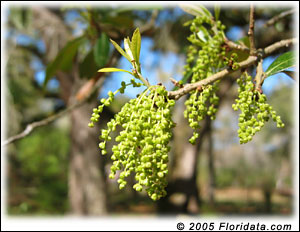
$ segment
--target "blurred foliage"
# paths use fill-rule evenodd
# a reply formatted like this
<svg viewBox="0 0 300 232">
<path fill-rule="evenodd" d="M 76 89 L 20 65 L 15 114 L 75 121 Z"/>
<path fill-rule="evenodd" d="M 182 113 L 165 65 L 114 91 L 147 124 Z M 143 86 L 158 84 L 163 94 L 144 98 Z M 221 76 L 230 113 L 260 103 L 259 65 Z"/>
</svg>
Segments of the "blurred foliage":
<svg viewBox="0 0 300 232">
<path fill-rule="evenodd" d="M 35 133 L 19 141 L 16 145 L 15 149 L 17 152 L 9 157 L 9 162 L 12 164 L 9 169 L 10 178 L 8 183 L 10 194 L 7 196 L 11 206 L 9 209 L 10 214 L 54 214 L 66 212 L 68 208 L 67 193 L 68 154 L 70 143 L 67 130 L 49 125 L 38 129 Z"/>
</svg>

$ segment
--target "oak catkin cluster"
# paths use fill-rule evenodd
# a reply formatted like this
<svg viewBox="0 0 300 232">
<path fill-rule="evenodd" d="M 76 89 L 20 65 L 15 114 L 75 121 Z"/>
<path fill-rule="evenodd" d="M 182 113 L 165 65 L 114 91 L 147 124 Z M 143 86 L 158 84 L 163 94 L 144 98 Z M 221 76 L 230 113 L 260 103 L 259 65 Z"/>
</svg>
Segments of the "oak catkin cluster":
<svg viewBox="0 0 300 232">
<path fill-rule="evenodd" d="M 171 130 L 174 125 L 171 116 L 171 110 L 176 101 L 168 99 L 167 92 L 163 86 L 152 86 L 148 88 L 136 98 L 131 100 L 123 106 L 121 110 L 111 121 L 107 123 L 107 128 L 101 131 L 100 139 L 104 141 L 99 144 L 102 154 L 106 154 L 106 143 L 112 139 L 110 133 L 116 130 L 117 126 L 121 127 L 120 133 L 114 140 L 119 144 L 112 146 L 112 154 L 111 158 L 113 162 L 109 178 L 115 178 L 119 170 L 119 189 L 123 189 L 127 183 L 126 178 L 134 171 L 136 183 L 133 187 L 136 191 L 140 191 L 144 188 L 152 200 L 157 200 L 166 195 L 165 187 L 167 186 L 168 162 L 169 158 L 168 153 L 170 149 L 169 143 L 172 136 Z M 113 95 L 110 93 L 109 99 L 103 100 L 103 104 L 111 101 Z M 102 109 L 100 105 L 97 110 Z M 91 117 L 98 118 L 95 115 Z"/>
<path fill-rule="evenodd" d="M 193 74 L 191 80 L 192 83 L 205 79 L 223 68 L 228 64 L 228 60 L 224 59 L 225 54 L 224 41 L 224 32 L 225 26 L 219 21 L 215 22 L 212 17 L 203 16 L 199 16 L 190 22 L 190 29 L 192 33 L 188 38 L 191 43 L 188 49 L 187 56 L 187 63 L 185 66 L 185 74 L 191 71 Z M 215 83 L 205 86 L 190 93 L 190 97 L 185 101 L 186 108 L 184 115 L 188 120 L 190 127 L 194 129 L 193 136 L 189 139 L 190 143 L 194 144 L 199 135 L 196 129 L 200 128 L 200 121 L 204 119 L 207 114 L 214 121 L 219 99 L 216 93 L 219 87 L 219 81 L 216 81 Z"/>
<path fill-rule="evenodd" d="M 277 127 L 284 127 L 284 124 L 279 116 L 277 116 L 276 112 L 267 102 L 266 95 L 255 89 L 255 86 L 252 81 L 252 77 L 246 73 L 238 79 L 237 82 L 239 86 L 238 93 L 238 99 L 234 100 L 237 102 L 231 106 L 236 112 L 239 108 L 241 112 L 239 116 L 239 124 L 238 135 L 240 139 L 240 144 L 246 143 L 252 140 L 253 136 L 262 128 L 267 121 L 271 118 L 277 123 Z"/>
</svg>

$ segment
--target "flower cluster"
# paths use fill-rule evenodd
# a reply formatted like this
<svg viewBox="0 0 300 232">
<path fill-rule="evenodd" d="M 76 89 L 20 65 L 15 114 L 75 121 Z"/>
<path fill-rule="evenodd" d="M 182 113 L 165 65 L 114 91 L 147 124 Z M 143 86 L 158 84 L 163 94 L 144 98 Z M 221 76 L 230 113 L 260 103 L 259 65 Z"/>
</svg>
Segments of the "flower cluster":
<svg viewBox="0 0 300 232">
<path fill-rule="evenodd" d="M 225 54 L 224 41 L 224 32 L 225 26 L 219 21 L 215 22 L 212 17 L 202 16 L 203 17 L 198 16 L 191 22 L 190 29 L 192 33 L 188 39 L 192 44 L 188 47 L 187 62 L 184 74 L 188 73 L 189 71 L 193 72 L 191 83 L 193 83 L 205 79 L 218 71 L 228 65 L 224 59 Z M 214 83 L 214 84 L 204 87 L 200 90 L 196 90 L 192 92 L 188 100 L 185 102 L 186 108 L 184 115 L 189 121 L 190 126 L 194 129 L 193 135 L 189 140 L 193 145 L 199 135 L 196 131 L 196 129 L 200 127 L 199 122 L 208 114 L 214 121 L 217 110 L 216 107 L 218 105 L 219 99 L 216 93 L 218 89 L 219 80 Z"/>
<path fill-rule="evenodd" d="M 135 99 L 132 99 L 122 107 L 121 111 L 107 124 L 108 128 L 102 130 L 100 137 L 103 141 L 99 145 L 102 151 L 102 154 L 106 154 L 106 143 L 112 139 L 110 133 L 115 130 L 118 125 L 122 127 L 120 134 L 115 139 L 118 144 L 112 147 L 113 153 L 111 157 L 113 164 L 111 168 L 110 178 L 115 178 L 118 170 L 121 170 L 118 181 L 120 190 L 127 185 L 125 178 L 129 176 L 131 172 L 135 172 L 135 178 L 137 182 L 133 187 L 136 191 L 142 191 L 143 185 L 151 199 L 156 200 L 166 195 L 165 188 L 167 184 L 166 177 L 168 173 L 168 153 L 170 149 L 169 143 L 171 138 L 171 128 L 175 126 L 171 118 L 171 109 L 174 105 L 176 101 L 168 99 L 167 92 L 163 86 L 152 86 L 147 89 Z M 112 97 L 111 93 L 109 98 L 102 102 L 111 101 Z M 94 119 L 97 119 L 97 116 L 93 115 Z"/>
<path fill-rule="evenodd" d="M 277 123 L 277 127 L 284 127 L 284 124 L 281 120 L 280 116 L 277 116 L 276 113 L 271 106 L 267 103 L 267 99 L 265 94 L 260 93 L 255 87 L 252 81 L 252 77 L 246 73 L 241 77 L 237 81 L 239 87 L 238 91 L 239 95 L 237 100 L 236 98 L 236 104 L 231 105 L 236 112 L 239 108 L 241 111 L 239 118 L 239 124 L 238 135 L 240 139 L 241 144 L 251 141 L 255 133 L 261 130 L 265 123 L 267 121 L 271 118 Z"/>
<path fill-rule="evenodd" d="M 206 116 L 206 115 L 210 116 L 213 121 L 215 118 L 216 109 L 214 106 L 218 104 L 219 99 L 216 94 L 215 92 L 216 92 L 217 85 L 210 85 L 202 88 L 204 89 L 202 90 L 197 90 L 193 92 L 189 98 L 185 103 L 186 107 L 186 109 L 184 112 L 184 117 L 187 118 L 189 123 L 190 127 L 194 129 L 193 135 L 189 140 L 190 144 L 195 144 L 196 139 L 199 137 L 199 133 L 195 130 L 199 128 L 200 128 L 199 121 L 203 120 Z M 210 103 L 210 107 L 207 107 L 208 103 Z"/>
</svg>

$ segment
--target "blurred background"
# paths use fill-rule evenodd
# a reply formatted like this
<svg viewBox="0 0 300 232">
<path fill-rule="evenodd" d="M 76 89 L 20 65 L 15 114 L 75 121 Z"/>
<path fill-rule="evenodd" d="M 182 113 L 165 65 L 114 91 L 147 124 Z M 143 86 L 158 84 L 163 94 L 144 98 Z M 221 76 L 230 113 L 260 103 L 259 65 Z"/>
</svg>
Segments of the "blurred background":
<svg viewBox="0 0 300 232">
<path fill-rule="evenodd" d="M 6 116 L 6 138 L 22 132 L 28 124 L 54 115 L 91 95 L 85 102 L 54 121 L 36 129 L 29 135 L 6 146 L 7 164 L 7 215 L 129 215 L 186 214 L 207 215 L 273 214 L 288 215 L 293 212 L 293 141 L 294 121 L 293 80 L 281 73 L 267 79 L 263 86 L 269 102 L 282 118 L 285 128 L 278 128 L 271 120 L 247 145 L 240 145 L 237 135 L 238 113 L 232 110 L 231 106 L 237 95 L 236 74 L 221 81 L 219 110 L 215 122 L 207 119 L 202 122 L 201 134 L 195 147 L 187 143 L 192 131 L 183 115 L 185 96 L 178 101 L 174 110 L 174 120 L 177 125 L 171 144 L 167 197 L 154 203 L 144 192 L 138 193 L 131 189 L 135 178 L 130 175 L 126 188 L 119 191 L 117 181 L 108 179 L 111 152 L 102 157 L 98 147 L 100 131 L 126 101 L 136 96 L 140 90 L 130 89 L 123 95 L 118 95 L 111 107 L 105 109 L 99 125 L 92 129 L 87 127 L 93 107 L 97 106 L 100 97 L 106 97 L 109 90 L 119 89 L 121 81 L 130 81 L 130 75 L 121 73 L 113 73 L 102 76 L 96 71 L 106 65 L 130 70 L 130 64 L 115 51 L 107 38 L 111 38 L 121 45 L 124 37 L 131 36 L 137 26 L 142 34 L 141 62 L 142 72 L 151 84 L 163 83 L 169 91 L 173 88 L 169 78 L 181 80 L 188 42 L 189 28 L 182 25 L 193 17 L 177 6 L 146 5 L 131 5 L 114 7 L 108 6 L 55 7 L 39 6 L 18 7 L 13 5 L 5 10 L 5 63 L 6 73 L 5 82 Z M 257 6 L 256 11 L 256 46 L 262 48 L 282 39 L 293 38 L 293 13 L 270 26 L 264 26 L 268 20 L 290 8 L 270 8 Z M 248 7 L 238 8 L 233 7 L 221 7 L 220 19 L 226 26 L 226 36 L 235 42 L 247 36 L 249 12 Z M 265 70 L 275 58 L 288 50 L 284 49 L 263 61 Z M 207 7 L 213 14 L 213 6 Z"/>
</svg>

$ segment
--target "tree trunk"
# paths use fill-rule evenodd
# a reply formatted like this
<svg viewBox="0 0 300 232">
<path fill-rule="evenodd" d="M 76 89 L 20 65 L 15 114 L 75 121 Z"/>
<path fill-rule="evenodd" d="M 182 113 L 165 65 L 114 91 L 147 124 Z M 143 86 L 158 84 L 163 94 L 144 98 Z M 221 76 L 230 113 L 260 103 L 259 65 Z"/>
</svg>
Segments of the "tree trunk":
<svg viewBox="0 0 300 232">
<path fill-rule="evenodd" d="M 213 144 L 212 131 L 211 126 L 212 122 L 209 118 L 208 125 L 208 134 L 207 132 L 208 140 L 208 160 L 209 178 L 209 187 L 208 191 L 209 199 L 209 203 L 212 205 L 214 205 L 215 201 L 214 197 L 215 183 L 215 170 L 214 163 Z"/>
<path fill-rule="evenodd" d="M 72 127 L 71 134 L 72 146 L 70 155 L 69 176 L 69 195 L 71 212 L 78 215 L 88 214 L 91 215 L 101 215 L 106 214 L 106 203 L 105 184 L 103 176 L 100 171 L 101 169 L 101 155 L 98 146 L 98 130 L 89 128 L 87 127 L 94 104 L 88 103 L 83 106 L 74 110 L 71 114 Z"/>
</svg>

